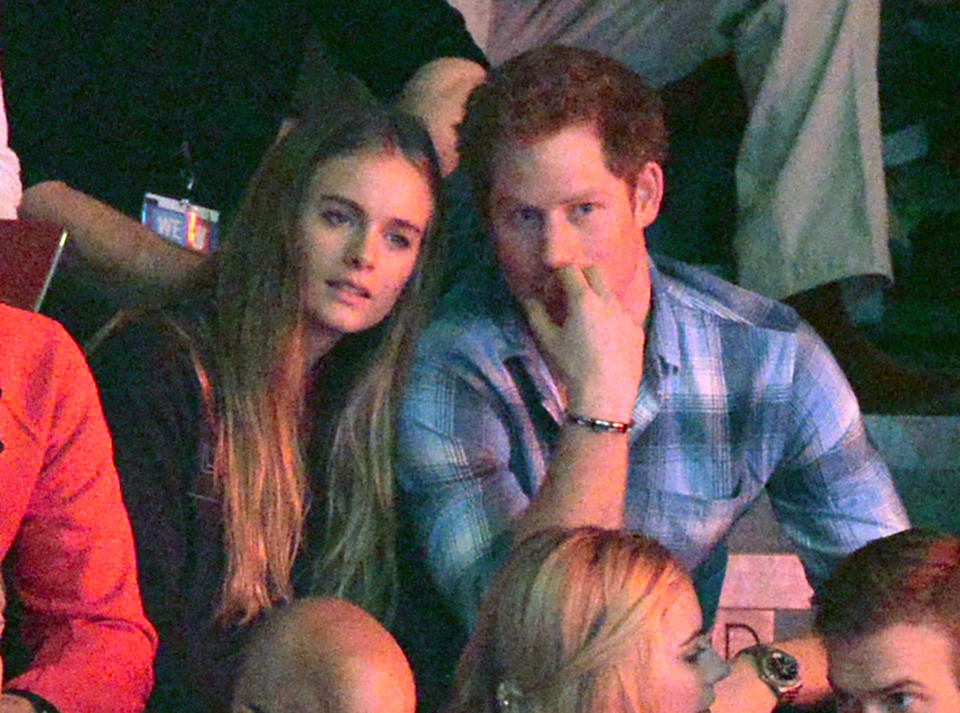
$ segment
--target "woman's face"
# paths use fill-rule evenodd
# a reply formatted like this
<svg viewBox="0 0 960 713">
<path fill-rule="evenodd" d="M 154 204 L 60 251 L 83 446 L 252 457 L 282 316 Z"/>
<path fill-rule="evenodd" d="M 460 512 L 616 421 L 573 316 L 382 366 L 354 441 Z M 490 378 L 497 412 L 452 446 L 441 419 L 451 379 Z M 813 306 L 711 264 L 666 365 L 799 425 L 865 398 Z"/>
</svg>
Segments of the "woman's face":
<svg viewBox="0 0 960 713">
<path fill-rule="evenodd" d="M 359 332 L 371 328 L 387 316 L 412 273 L 434 208 L 431 190 L 427 179 L 416 166 L 399 152 L 377 146 L 331 159 L 320 165 L 312 179 L 299 219 L 299 229 L 306 260 L 304 301 L 309 332 L 321 353 L 332 346 L 343 334 Z"/>
<path fill-rule="evenodd" d="M 699 604 L 691 584 L 685 580 L 678 590 L 659 627 L 659 641 L 655 641 L 646 675 L 641 677 L 639 694 L 653 713 L 697 713 L 708 710 L 714 699 L 713 685 L 729 673 L 729 666 L 713 649 L 708 636 L 702 629 L 702 618 Z"/>
<path fill-rule="evenodd" d="M 830 680 L 836 695 L 838 713 L 954 713 L 960 710 L 960 693 L 955 675 L 957 663 L 950 638 L 937 627 L 904 623 L 890 626 L 875 633 L 850 640 L 827 640 L 827 648 Z"/>
</svg>

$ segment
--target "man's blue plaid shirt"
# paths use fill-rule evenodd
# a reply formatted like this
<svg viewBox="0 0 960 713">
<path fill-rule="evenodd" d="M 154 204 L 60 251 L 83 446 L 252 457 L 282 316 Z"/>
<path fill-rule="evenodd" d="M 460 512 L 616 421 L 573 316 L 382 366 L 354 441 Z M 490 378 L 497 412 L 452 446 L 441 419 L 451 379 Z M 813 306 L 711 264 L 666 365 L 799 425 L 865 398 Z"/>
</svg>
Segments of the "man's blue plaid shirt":
<svg viewBox="0 0 960 713">
<path fill-rule="evenodd" d="M 842 556 L 870 540 L 904 529 L 908 521 L 887 469 L 865 435 L 856 399 L 835 361 L 817 335 L 788 308 L 685 265 L 658 259 L 659 269 L 651 265 L 652 309 L 642 381 L 634 407 L 624 525 L 659 539 L 691 570 L 707 561 L 732 526 L 766 488 L 780 524 L 797 545 L 811 582 L 817 584 Z M 405 517 L 412 517 L 430 572 L 450 605 L 470 624 L 485 587 L 509 550 L 511 524 L 521 515 L 542 484 L 564 414 L 558 390 L 519 312 L 501 284 L 460 286 L 446 297 L 420 342 L 399 417 L 397 467 Z M 715 602 L 720 581 L 705 583 L 707 573 L 697 586 L 716 589 L 705 597 Z"/>
</svg>

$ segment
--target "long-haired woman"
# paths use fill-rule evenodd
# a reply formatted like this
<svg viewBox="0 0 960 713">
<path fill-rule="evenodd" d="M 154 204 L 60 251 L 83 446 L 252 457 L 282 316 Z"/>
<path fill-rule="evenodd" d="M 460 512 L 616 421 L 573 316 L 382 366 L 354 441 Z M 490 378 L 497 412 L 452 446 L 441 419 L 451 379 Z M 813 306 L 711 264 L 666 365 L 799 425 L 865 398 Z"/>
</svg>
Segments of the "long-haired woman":
<svg viewBox="0 0 960 713">
<path fill-rule="evenodd" d="M 154 702 L 157 709 L 218 711 L 242 640 L 252 623 L 270 609 L 304 594 L 345 597 L 383 618 L 391 613 L 395 587 L 392 451 L 394 407 L 418 326 L 427 312 L 440 250 L 434 234 L 439 177 L 435 154 L 426 133 L 413 120 L 393 111 L 363 105 L 301 124 L 270 149 L 250 183 L 201 297 L 140 317 L 112 331 L 92 355 L 138 549 L 141 582 L 147 613 L 161 634 Z"/>
<path fill-rule="evenodd" d="M 476 628 L 459 662 L 448 713 L 694 713 L 708 709 L 713 700 L 713 684 L 727 673 L 727 664 L 716 654 L 702 628 L 701 612 L 689 577 L 661 545 L 643 535 L 592 528 L 546 530 L 519 544 L 490 587 L 478 617 Z"/>
</svg>

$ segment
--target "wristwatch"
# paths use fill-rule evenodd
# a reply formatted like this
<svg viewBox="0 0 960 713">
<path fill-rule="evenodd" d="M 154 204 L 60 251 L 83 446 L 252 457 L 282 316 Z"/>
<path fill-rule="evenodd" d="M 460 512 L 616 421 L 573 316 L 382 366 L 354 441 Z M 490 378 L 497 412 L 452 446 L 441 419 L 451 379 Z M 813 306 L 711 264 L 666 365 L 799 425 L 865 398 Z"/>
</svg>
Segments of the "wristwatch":
<svg viewBox="0 0 960 713">
<path fill-rule="evenodd" d="M 760 679 L 766 684 L 775 695 L 778 705 L 792 702 L 797 696 L 803 685 L 798 663 L 793 656 L 782 650 L 759 643 L 739 651 L 737 656 L 746 656 L 750 658 Z"/>
</svg>

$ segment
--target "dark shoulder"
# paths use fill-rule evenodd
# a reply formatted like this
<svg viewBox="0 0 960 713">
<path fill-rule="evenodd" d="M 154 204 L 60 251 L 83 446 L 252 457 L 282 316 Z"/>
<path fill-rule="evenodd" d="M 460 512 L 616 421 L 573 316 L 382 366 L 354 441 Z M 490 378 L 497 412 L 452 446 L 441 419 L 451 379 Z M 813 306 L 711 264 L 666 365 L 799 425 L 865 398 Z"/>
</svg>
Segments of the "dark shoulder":
<svg viewBox="0 0 960 713">
<path fill-rule="evenodd" d="M 193 411 L 199 403 L 202 381 L 210 382 L 212 378 L 208 355 L 211 336 L 209 315 L 205 307 L 195 305 L 121 314 L 89 353 L 89 361 L 107 412 L 112 400 L 133 398 L 152 399 L 159 403 L 167 403 L 174 399 L 179 402 L 179 406 Z"/>
</svg>

